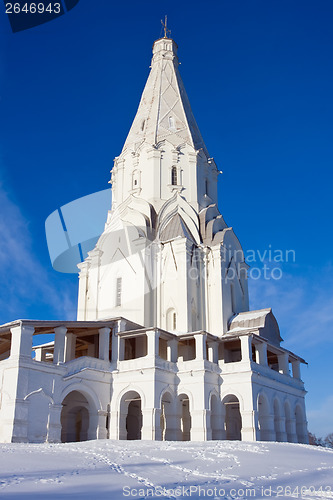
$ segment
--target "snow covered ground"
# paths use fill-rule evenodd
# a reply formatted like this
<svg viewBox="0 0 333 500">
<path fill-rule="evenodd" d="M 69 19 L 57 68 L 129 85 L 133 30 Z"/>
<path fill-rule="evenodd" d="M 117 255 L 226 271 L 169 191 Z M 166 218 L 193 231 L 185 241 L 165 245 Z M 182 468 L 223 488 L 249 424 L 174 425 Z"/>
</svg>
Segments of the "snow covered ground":
<svg viewBox="0 0 333 500">
<path fill-rule="evenodd" d="M 60 444 L 0 444 L 0 499 L 60 499 L 100 499 L 107 500 L 131 498 L 210 498 L 214 499 L 259 498 L 333 498 L 333 450 L 324 449 L 303 445 L 280 443 L 253 443 L 222 441 L 200 442 L 91 441 L 82 443 Z"/>
</svg>

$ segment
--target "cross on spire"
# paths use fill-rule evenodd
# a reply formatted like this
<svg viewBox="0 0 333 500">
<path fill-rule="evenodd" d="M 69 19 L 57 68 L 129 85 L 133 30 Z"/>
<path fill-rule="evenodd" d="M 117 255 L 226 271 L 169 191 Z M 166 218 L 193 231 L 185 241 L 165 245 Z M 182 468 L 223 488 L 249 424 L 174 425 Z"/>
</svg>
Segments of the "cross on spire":
<svg viewBox="0 0 333 500">
<path fill-rule="evenodd" d="M 167 28 L 167 15 L 165 15 L 165 18 L 164 23 L 162 19 L 161 22 L 161 23 L 164 29 L 164 38 L 168 38 L 167 34 L 171 34 L 171 30 Z"/>
</svg>

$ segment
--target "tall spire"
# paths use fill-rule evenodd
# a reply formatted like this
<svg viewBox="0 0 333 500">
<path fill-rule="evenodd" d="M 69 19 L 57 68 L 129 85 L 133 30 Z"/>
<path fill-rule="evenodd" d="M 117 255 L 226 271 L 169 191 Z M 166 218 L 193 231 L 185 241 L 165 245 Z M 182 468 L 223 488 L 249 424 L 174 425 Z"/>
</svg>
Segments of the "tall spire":
<svg viewBox="0 0 333 500">
<path fill-rule="evenodd" d="M 123 149 L 134 149 L 144 141 L 151 145 L 155 145 L 164 140 L 168 141 L 176 147 L 182 144 L 186 143 L 198 150 L 202 149 L 208 154 L 200 132 L 195 120 L 178 68 L 177 45 L 171 38 L 167 38 L 167 26 L 165 20 L 165 37 L 157 40 L 153 46 L 153 55 L 150 73 L 142 95 L 138 110 Z"/>
</svg>

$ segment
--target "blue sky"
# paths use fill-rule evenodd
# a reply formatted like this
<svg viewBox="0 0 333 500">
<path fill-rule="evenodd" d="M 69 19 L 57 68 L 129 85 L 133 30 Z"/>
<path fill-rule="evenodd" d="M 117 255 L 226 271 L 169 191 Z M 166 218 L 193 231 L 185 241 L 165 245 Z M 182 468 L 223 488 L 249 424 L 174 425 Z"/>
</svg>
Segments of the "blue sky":
<svg viewBox="0 0 333 500">
<path fill-rule="evenodd" d="M 168 14 L 172 35 L 178 44 L 182 76 L 199 126 L 209 151 L 224 174 L 219 179 L 219 206 L 228 224 L 233 227 L 245 250 L 294 249 L 296 262 L 278 263 L 283 272 L 282 280 L 250 280 L 251 308 L 272 307 L 279 321 L 285 347 L 298 353 L 308 361 L 309 367 L 303 367 L 303 378 L 306 384 L 309 428 L 321 436 L 333 431 L 333 363 L 333 265 L 332 261 L 333 101 L 333 3 L 329 0 L 267 0 L 169 1 L 121 2 L 80 0 L 79 4 L 64 16 L 37 28 L 13 34 L 1 5 L 0 10 L 0 234 L 0 324 L 21 317 L 42 319 L 76 318 L 77 276 L 58 273 L 51 268 L 45 237 L 44 223 L 49 214 L 62 205 L 82 196 L 107 188 L 114 157 L 119 154 L 134 116 L 149 70 L 152 42 L 161 35 L 160 19 Z M 261 261 L 250 265 L 260 267 Z"/>
</svg>

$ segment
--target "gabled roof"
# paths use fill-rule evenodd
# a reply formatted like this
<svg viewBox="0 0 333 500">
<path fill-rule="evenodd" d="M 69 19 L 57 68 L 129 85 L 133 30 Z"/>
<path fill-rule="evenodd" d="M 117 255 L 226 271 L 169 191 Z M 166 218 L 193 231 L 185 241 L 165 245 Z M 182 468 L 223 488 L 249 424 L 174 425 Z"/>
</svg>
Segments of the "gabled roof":
<svg viewBox="0 0 333 500">
<path fill-rule="evenodd" d="M 183 237 L 194 240 L 192 235 L 181 217 L 177 212 L 163 230 L 160 235 L 160 241 L 167 241 L 172 240 L 178 237 Z"/>
<path fill-rule="evenodd" d="M 228 333 L 239 333 L 254 330 L 258 330 L 259 335 L 266 339 L 273 344 L 279 346 L 281 341 L 283 340 L 280 335 L 278 324 L 275 317 L 272 312 L 271 307 L 266 309 L 243 312 L 238 314 L 231 319 Z"/>
<path fill-rule="evenodd" d="M 156 145 L 165 139 L 176 147 L 187 143 L 197 150 L 202 149 L 208 154 L 200 132 L 195 120 L 178 68 L 177 45 L 172 39 L 163 38 L 154 42 L 151 70 L 141 98 L 140 104 L 124 146 L 123 151 L 128 148 L 134 150 L 144 141 L 152 145 Z"/>
</svg>

